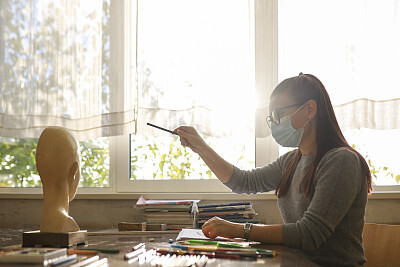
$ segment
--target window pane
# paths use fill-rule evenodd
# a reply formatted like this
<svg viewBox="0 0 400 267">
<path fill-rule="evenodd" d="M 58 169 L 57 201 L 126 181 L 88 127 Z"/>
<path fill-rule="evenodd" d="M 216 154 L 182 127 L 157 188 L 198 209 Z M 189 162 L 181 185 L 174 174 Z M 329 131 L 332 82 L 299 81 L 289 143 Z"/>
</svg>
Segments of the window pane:
<svg viewBox="0 0 400 267">
<path fill-rule="evenodd" d="M 131 135 L 131 180 L 138 180 L 165 179 L 215 179 L 215 176 L 197 154 L 193 152 L 188 148 L 181 146 L 179 139 L 175 137 L 149 137 L 147 136 Z M 227 161 L 240 168 L 247 169 L 255 168 L 255 147 L 254 138 L 250 136 L 242 139 L 236 137 L 216 138 L 202 136 L 206 142 Z"/>
<path fill-rule="evenodd" d="M 308 0 L 301 1 L 293 0 L 279 0 L 279 25 L 278 29 L 279 41 L 279 80 L 296 75 L 300 72 L 314 74 L 321 79 L 329 91 L 333 104 L 337 105 L 361 98 L 365 98 L 377 100 L 394 99 L 400 97 L 398 74 L 400 66 L 400 7 L 398 0 L 358 0 L 350 1 L 344 0 L 330 1 Z"/>
<path fill-rule="evenodd" d="M 363 98 L 378 100 L 396 99 L 400 97 L 398 73 L 400 61 L 400 30 L 399 1 L 387 1 L 373 0 L 351 1 L 342 0 L 332 1 L 307 0 L 303 1 L 291 0 L 279 0 L 278 28 L 279 44 L 279 80 L 296 75 L 300 72 L 314 74 L 324 83 L 334 106 Z M 344 131 L 347 141 L 363 155 L 369 163 L 373 178 L 373 182 L 377 185 L 392 185 L 399 184 L 400 171 L 395 162 L 395 156 L 389 151 L 398 151 L 400 144 L 398 136 L 400 130 L 377 130 L 363 128 Z M 387 118 L 390 114 L 375 114 L 375 118 Z M 287 149 L 280 148 L 280 154 L 285 153 Z M 358 110 L 360 116 L 366 112 L 362 110 Z M 399 109 L 395 106 L 393 112 Z M 338 117 L 338 123 L 342 123 Z"/>
<path fill-rule="evenodd" d="M 81 180 L 79 186 L 82 187 L 109 187 L 109 172 L 110 166 L 109 143 L 109 138 L 99 138 L 89 141 L 81 142 L 81 159 L 82 163 L 81 168 Z"/>
<path fill-rule="evenodd" d="M 41 183 L 40 178 L 36 169 L 35 152 L 36 154 L 37 139 L 20 139 L 0 138 L 0 187 L 41 187 Z M 109 168 L 110 164 L 109 151 L 109 138 L 100 138 L 92 141 L 81 142 L 81 174 L 80 187 L 109 187 Z"/>
<path fill-rule="evenodd" d="M 400 185 L 400 167 L 398 158 L 394 152 L 400 151 L 400 143 L 399 139 L 400 133 L 400 129 L 392 130 L 378 130 L 363 128 L 344 132 L 346 139 L 357 151 L 363 155 L 370 167 L 374 185 Z"/>
<path fill-rule="evenodd" d="M 165 127 L 173 128 L 183 125 L 193 126 L 201 133 L 212 132 L 203 137 L 217 153 L 236 166 L 244 168 L 253 168 L 255 164 L 254 117 L 254 80 L 251 49 L 252 39 L 249 0 L 206 0 L 202 1 L 184 0 L 144 0 L 138 2 L 137 71 L 138 75 L 139 103 L 138 121 L 142 124 L 149 122 Z M 196 154 L 189 149 L 181 146 L 179 139 L 170 135 L 163 135 L 155 137 L 143 134 L 139 130 L 139 134 L 131 136 L 131 179 L 211 179 L 215 178 L 209 169 Z"/>
</svg>

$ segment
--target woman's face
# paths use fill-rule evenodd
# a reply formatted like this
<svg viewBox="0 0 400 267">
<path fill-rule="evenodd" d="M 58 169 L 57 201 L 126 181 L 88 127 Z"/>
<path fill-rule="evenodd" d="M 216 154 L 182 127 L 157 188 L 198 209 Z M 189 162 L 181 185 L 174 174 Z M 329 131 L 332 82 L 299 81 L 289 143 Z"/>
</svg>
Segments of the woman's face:
<svg viewBox="0 0 400 267">
<path fill-rule="evenodd" d="M 274 96 L 270 99 L 269 110 L 271 115 L 272 111 L 276 111 L 280 119 L 286 116 L 291 116 L 291 121 L 293 128 L 298 129 L 303 127 L 307 123 L 308 119 L 307 109 L 305 108 L 304 103 L 298 103 L 292 99 L 292 97 L 286 93 L 282 93 Z"/>
</svg>

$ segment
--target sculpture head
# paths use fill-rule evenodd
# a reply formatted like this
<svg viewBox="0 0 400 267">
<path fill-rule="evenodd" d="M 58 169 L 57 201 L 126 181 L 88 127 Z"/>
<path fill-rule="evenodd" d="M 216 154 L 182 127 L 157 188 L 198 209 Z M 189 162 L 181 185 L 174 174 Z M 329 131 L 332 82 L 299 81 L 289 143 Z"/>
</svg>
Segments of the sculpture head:
<svg viewBox="0 0 400 267">
<path fill-rule="evenodd" d="M 43 190 L 51 190 L 56 192 L 66 186 L 68 194 L 68 202 L 74 199 L 80 179 L 80 149 L 78 141 L 75 135 L 70 131 L 61 127 L 47 127 L 42 133 L 37 144 L 36 159 L 36 164 L 43 186 Z"/>
</svg>

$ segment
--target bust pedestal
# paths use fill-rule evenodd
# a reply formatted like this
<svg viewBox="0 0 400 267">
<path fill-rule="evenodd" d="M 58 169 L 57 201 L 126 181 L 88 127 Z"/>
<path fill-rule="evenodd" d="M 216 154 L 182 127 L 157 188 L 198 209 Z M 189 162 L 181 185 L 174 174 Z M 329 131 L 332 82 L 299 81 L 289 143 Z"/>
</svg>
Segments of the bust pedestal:
<svg viewBox="0 0 400 267">
<path fill-rule="evenodd" d="M 56 233 L 46 232 L 42 232 L 38 231 L 23 232 L 23 242 L 22 247 L 55 247 L 66 248 L 77 245 L 82 244 L 87 244 L 87 231 L 83 230 L 72 232 Z"/>
</svg>

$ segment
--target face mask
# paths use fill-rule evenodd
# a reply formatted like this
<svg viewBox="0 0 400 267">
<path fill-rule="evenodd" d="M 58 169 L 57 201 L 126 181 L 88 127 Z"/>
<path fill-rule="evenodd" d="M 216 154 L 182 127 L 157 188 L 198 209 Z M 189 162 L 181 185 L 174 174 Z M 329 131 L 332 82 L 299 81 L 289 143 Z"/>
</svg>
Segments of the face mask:
<svg viewBox="0 0 400 267">
<path fill-rule="evenodd" d="M 293 116 L 297 111 L 294 114 L 286 116 L 280 119 L 280 123 L 278 124 L 272 124 L 271 127 L 272 136 L 278 144 L 284 147 L 298 147 L 301 141 L 304 132 L 304 128 L 309 121 L 309 119 L 303 127 L 298 129 L 294 129 L 291 123 L 291 116 Z"/>
</svg>

